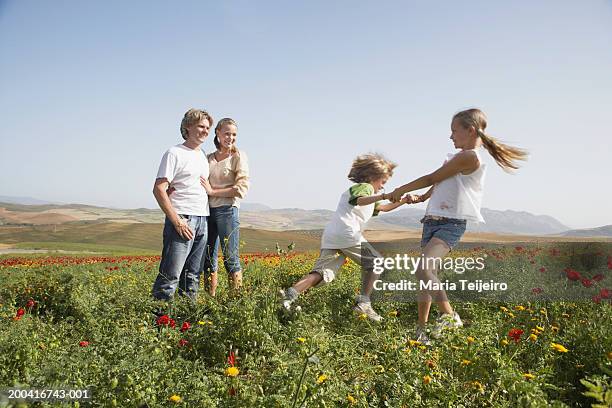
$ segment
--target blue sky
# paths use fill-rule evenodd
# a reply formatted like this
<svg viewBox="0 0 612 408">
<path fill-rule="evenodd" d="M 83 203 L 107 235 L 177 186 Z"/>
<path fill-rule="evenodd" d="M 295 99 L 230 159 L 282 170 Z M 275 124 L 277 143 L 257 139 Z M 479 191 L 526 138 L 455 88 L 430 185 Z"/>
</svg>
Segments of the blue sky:
<svg viewBox="0 0 612 408">
<path fill-rule="evenodd" d="M 206 108 L 217 118 L 232 116 L 239 124 L 238 144 L 250 157 L 253 186 L 246 201 L 263 203 L 274 207 L 335 208 L 339 195 L 350 184 L 346 178 L 352 158 L 362 152 L 379 151 L 400 164 L 386 190 L 434 170 L 453 149 L 448 137 L 450 120 L 457 110 L 478 106 L 489 115 L 489 133 L 531 151 L 531 159 L 514 175 L 507 174 L 490 162 L 483 206 L 552 215 L 571 227 L 589 227 L 610 224 L 610 130 L 612 126 L 612 1 L 417 2 L 315 1 L 301 2 L 241 1 L 219 2 L 109 1 L 101 2 L 13 0 L 0 2 L 0 171 L 2 175 L 0 195 L 27 196 L 54 201 L 96 204 L 124 208 L 157 207 L 151 192 L 159 160 L 167 148 L 182 141 L 178 129 L 183 113 L 190 107 Z M 212 135 L 203 148 L 213 150 Z"/>
</svg>

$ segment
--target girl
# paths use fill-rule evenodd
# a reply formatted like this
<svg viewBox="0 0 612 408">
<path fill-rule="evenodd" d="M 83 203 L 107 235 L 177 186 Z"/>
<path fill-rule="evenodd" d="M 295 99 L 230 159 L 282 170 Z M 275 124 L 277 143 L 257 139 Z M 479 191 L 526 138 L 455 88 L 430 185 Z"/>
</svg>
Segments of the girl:
<svg viewBox="0 0 612 408">
<path fill-rule="evenodd" d="M 442 258 L 456 245 L 465 231 L 467 221 L 485 222 L 480 212 L 485 172 L 485 166 L 481 160 L 478 148 L 483 146 L 503 170 L 517 169 L 516 160 L 526 160 L 527 151 L 503 144 L 485 133 L 487 122 L 485 114 L 480 109 L 468 109 L 455 114 L 451 123 L 451 138 L 455 148 L 462 150 L 454 155 L 437 170 L 396 189 L 389 195 L 392 201 L 398 202 L 405 193 L 433 185 L 425 194 L 417 197 L 417 203 L 430 199 L 424 218 L 421 247 L 425 258 Z M 427 292 L 423 291 L 419 292 L 418 309 L 417 340 L 428 345 L 430 341 L 425 329 L 434 295 L 441 313 L 430 335 L 435 338 L 441 337 L 443 330 L 463 326 L 462 321 L 448 301 L 444 290 Z M 417 277 L 421 280 L 439 282 L 436 275 L 437 271 L 426 262 L 424 267 L 417 270 Z"/>
<path fill-rule="evenodd" d="M 209 180 L 202 179 L 202 183 L 209 197 L 210 215 L 208 219 L 208 239 L 205 251 L 202 269 L 205 275 L 209 294 L 215 296 L 218 283 L 218 249 L 220 241 L 223 255 L 224 265 L 229 277 L 231 289 L 238 289 L 242 282 L 242 270 L 239 257 L 239 214 L 240 200 L 244 198 L 249 188 L 249 173 L 247 156 L 244 151 L 239 151 L 236 146 L 237 126 L 236 122 L 230 118 L 224 118 L 219 121 L 215 129 L 214 143 L 217 150 L 207 156 L 210 172 Z"/>
<path fill-rule="evenodd" d="M 280 291 L 282 299 L 281 304 L 286 310 L 290 310 L 298 295 L 314 286 L 319 286 L 331 282 L 347 257 L 362 265 L 362 277 L 361 294 L 357 296 L 357 303 L 354 309 L 356 313 L 365 315 L 372 320 L 377 321 L 383 320 L 371 306 L 370 297 L 376 277 L 371 267 L 365 267 L 373 264 L 373 259 L 381 256 L 363 237 L 364 224 L 373 216 L 377 215 L 380 211 L 390 211 L 409 201 L 412 196 L 397 200 L 397 202 L 382 205 L 378 202 L 387 198 L 385 193 L 378 193 L 391 176 L 396 165 L 378 154 L 365 154 L 357 157 L 353 162 L 348 178 L 356 183 L 342 194 L 336 211 L 323 232 L 320 255 L 311 272 L 288 289 Z"/>
</svg>

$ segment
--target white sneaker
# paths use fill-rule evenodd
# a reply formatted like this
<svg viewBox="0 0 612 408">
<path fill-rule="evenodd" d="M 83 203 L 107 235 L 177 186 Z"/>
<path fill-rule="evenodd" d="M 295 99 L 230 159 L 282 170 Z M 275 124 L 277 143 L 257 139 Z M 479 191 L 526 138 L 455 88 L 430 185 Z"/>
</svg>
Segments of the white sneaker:
<svg viewBox="0 0 612 408">
<path fill-rule="evenodd" d="M 364 313 L 367 317 L 367 318 L 373 321 L 378 322 L 382 321 L 383 319 L 372 307 L 370 303 L 358 303 L 353 309 L 355 313 L 360 315 Z"/>
<path fill-rule="evenodd" d="M 431 345 L 431 341 L 428 335 L 427 336 L 427 332 L 426 328 L 424 328 L 417 326 L 416 333 L 416 341 L 417 341 L 422 344 L 427 346 Z"/>
<path fill-rule="evenodd" d="M 291 307 L 293 303 L 298 298 L 293 298 L 288 295 L 286 290 L 281 289 L 279 292 L 281 298 L 280 301 L 281 307 L 285 309 L 287 311 L 291 311 L 293 307 Z M 301 309 L 301 308 L 296 307 L 296 311 L 302 310 Z"/>
<path fill-rule="evenodd" d="M 453 315 L 447 313 L 443 314 L 437 318 L 436 323 L 434 327 L 431 332 L 431 337 L 437 339 L 443 336 L 443 331 L 458 328 L 464 326 L 457 312 L 453 312 Z"/>
</svg>

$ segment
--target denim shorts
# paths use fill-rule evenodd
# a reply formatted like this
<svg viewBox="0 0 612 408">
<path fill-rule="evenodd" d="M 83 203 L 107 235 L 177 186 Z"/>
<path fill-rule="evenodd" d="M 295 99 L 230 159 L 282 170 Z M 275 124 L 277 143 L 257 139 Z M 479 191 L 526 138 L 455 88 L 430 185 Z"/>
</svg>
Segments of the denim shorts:
<svg viewBox="0 0 612 408">
<path fill-rule="evenodd" d="M 466 230 L 467 220 L 448 218 L 438 220 L 428 219 L 422 219 L 423 225 L 421 247 L 424 248 L 433 237 L 443 240 L 452 250 L 456 246 Z"/>
</svg>

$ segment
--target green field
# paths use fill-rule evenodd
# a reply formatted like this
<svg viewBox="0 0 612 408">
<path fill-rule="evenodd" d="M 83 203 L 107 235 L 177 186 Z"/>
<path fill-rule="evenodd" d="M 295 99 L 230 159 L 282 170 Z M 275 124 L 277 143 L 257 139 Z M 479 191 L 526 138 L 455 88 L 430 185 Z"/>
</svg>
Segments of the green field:
<svg viewBox="0 0 612 408">
<path fill-rule="evenodd" d="M 159 254 L 161 250 L 163 224 L 129 223 L 89 222 L 79 222 L 54 225 L 28 226 L 0 226 L 0 243 L 10 245 L 17 248 L 100 252 L 109 253 L 144 253 Z M 302 251 L 318 250 L 320 243 L 320 231 L 289 231 L 281 232 L 258 230 L 242 228 L 240 232 L 243 243 L 243 252 L 274 252 L 277 244 L 285 249 L 292 241 Z"/>
<path fill-rule="evenodd" d="M 384 297 L 373 305 L 386 319 L 378 325 L 351 313 L 353 297 L 359 285 L 359 269 L 353 262 L 343 267 L 335 283 L 306 293 L 297 301 L 303 312 L 289 315 L 279 310 L 276 293 L 309 271 L 317 254 L 244 255 L 245 286 L 239 294 L 227 292 L 224 275 L 216 299 L 202 293 L 195 305 L 179 298 L 170 305 L 157 304 L 150 299 L 150 289 L 157 272 L 157 256 L 52 256 L 0 257 L 0 383 L 3 387 L 88 388 L 93 394 L 92 400 L 79 406 L 158 407 L 177 406 L 196 407 L 440 407 L 583 407 L 599 401 L 602 407 L 612 402 L 612 311 L 609 298 L 611 246 L 596 246 L 596 262 L 591 262 L 591 252 L 582 253 L 579 246 L 550 244 L 544 246 L 471 248 L 455 251 L 454 256 L 473 256 L 485 254 L 496 258 L 497 266 L 515 271 L 516 280 L 545 272 L 568 288 L 587 295 L 575 302 L 541 302 L 535 299 L 509 303 L 492 300 L 455 303 L 465 325 L 428 348 L 413 341 L 417 305 Z M 175 327 L 156 320 L 151 312 L 158 307 L 177 323 Z M 568 279 L 568 267 L 575 268 L 588 283 Z M 233 351 L 236 357 L 233 369 L 227 359 Z M 0 396 L 0 405 L 12 405 Z M 56 406 L 48 402 L 38 406 Z"/>
</svg>

